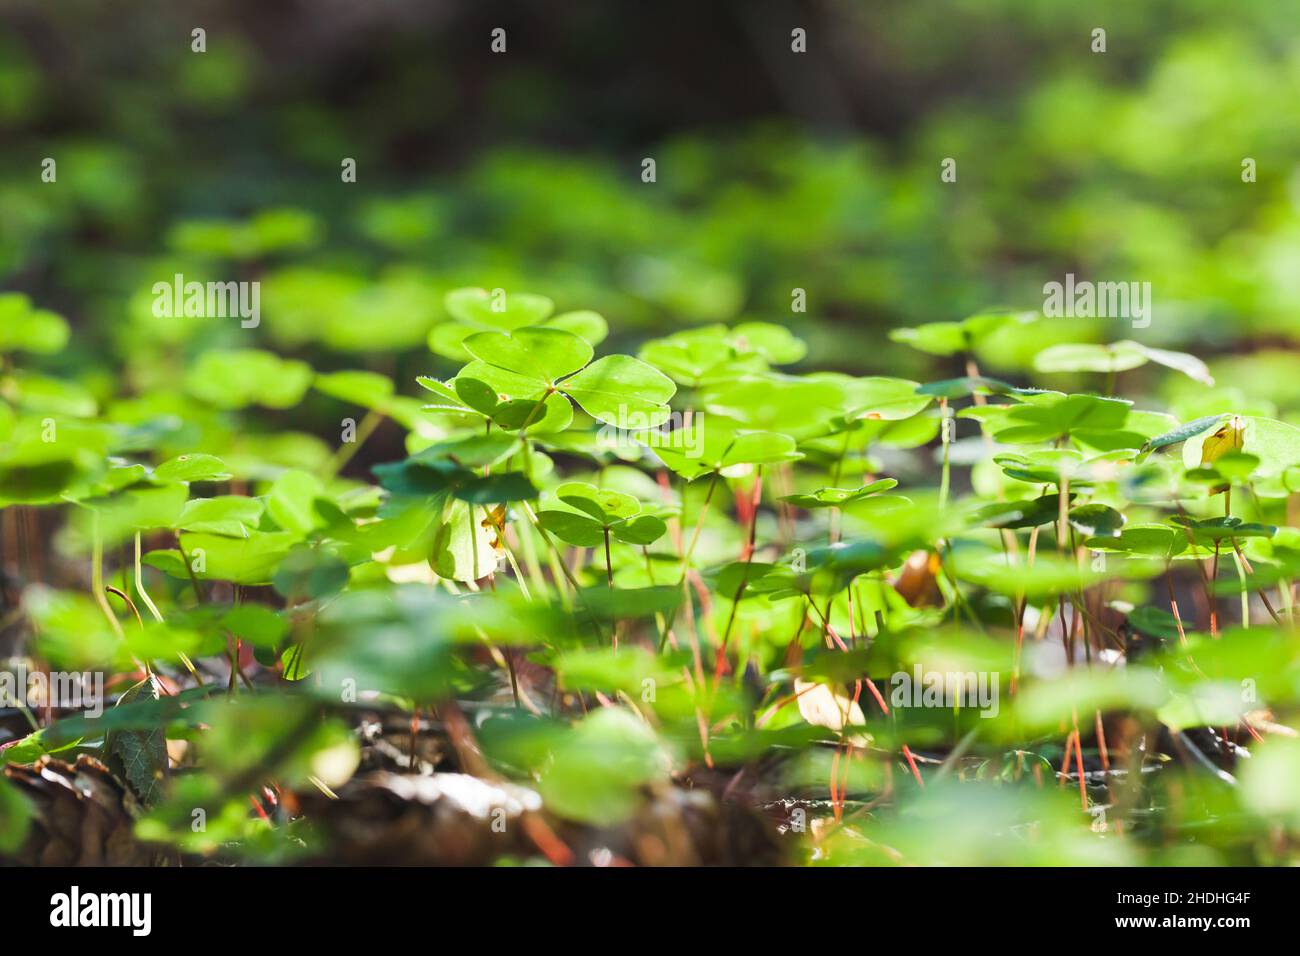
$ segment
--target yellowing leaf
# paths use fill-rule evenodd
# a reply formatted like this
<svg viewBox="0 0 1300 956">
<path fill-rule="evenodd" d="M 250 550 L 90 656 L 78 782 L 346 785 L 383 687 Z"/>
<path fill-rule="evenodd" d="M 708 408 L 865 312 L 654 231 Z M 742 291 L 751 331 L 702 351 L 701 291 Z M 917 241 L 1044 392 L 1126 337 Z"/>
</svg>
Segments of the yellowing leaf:
<svg viewBox="0 0 1300 956">
<path fill-rule="evenodd" d="M 1245 421 L 1239 416 L 1234 416 L 1203 441 L 1200 467 L 1210 467 L 1221 457 L 1230 451 L 1240 451 L 1245 443 Z"/>
</svg>

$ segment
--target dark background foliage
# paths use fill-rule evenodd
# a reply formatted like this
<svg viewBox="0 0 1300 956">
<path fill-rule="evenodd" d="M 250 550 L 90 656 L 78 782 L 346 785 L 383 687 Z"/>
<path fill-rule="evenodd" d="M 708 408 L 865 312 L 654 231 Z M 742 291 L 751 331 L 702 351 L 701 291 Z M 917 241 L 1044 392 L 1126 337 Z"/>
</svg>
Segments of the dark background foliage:
<svg viewBox="0 0 1300 956">
<path fill-rule="evenodd" d="M 441 316 L 439 290 L 466 282 L 537 288 L 567 305 L 601 307 L 642 325 L 789 314 L 790 288 L 808 288 L 813 356 L 851 365 L 874 327 L 961 316 L 996 301 L 1036 307 L 1042 284 L 1065 273 L 1154 282 L 1158 303 L 1153 339 L 1230 346 L 1244 334 L 1291 338 L 1298 291 L 1280 271 L 1298 252 L 1293 170 L 1298 135 L 1281 107 L 1296 95 L 1295 42 L 1276 27 L 1298 12 L 1290 2 L 1063 5 L 1055 2 L 606 4 L 490 3 L 14 3 L 0 11 L 0 124 L 6 144 L 0 167 L 3 280 L 70 314 L 93 344 L 122 339 L 113 302 L 158 270 L 163 255 L 210 255 L 215 249 L 176 236 L 178 223 L 246 217 L 269 207 L 294 207 L 312 221 L 306 239 L 251 257 L 270 280 L 286 261 L 367 278 L 401 263 L 431 287 L 426 326 Z M 41 157 L 57 157 L 63 189 L 43 189 L 37 174 Z M 656 157 L 659 181 L 651 188 L 638 180 L 643 156 Z M 1259 182 L 1243 185 L 1238 166 L 1245 155 L 1258 160 Z M 342 156 L 358 159 L 358 184 L 338 182 Z M 940 185 L 939 161 L 958 159 L 959 183 Z M 789 52 L 792 27 L 808 30 L 809 53 Z M 508 54 L 490 53 L 489 31 L 507 29 Z M 817 338 L 823 319 L 858 349 Z M 208 30 L 208 53 L 190 53 L 192 27 Z M 1108 29 L 1107 53 L 1089 51 L 1094 26 Z"/>
</svg>

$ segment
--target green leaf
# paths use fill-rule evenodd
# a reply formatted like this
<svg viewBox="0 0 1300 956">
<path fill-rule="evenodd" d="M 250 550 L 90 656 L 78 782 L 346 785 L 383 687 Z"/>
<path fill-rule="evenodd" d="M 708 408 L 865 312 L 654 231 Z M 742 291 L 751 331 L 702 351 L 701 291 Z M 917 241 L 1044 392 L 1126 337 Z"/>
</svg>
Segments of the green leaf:
<svg viewBox="0 0 1300 956">
<path fill-rule="evenodd" d="M 410 462 L 430 462 L 440 460 L 450 460 L 462 466 L 474 468 L 495 466 L 508 458 L 520 448 L 519 440 L 513 436 L 497 434 L 485 434 L 445 440 L 429 446 L 410 458 Z"/>
<path fill-rule="evenodd" d="M 475 358 L 462 368 L 452 383 L 463 402 L 478 395 L 476 399 L 485 408 L 494 410 L 495 406 L 488 404 L 487 393 L 492 392 L 497 401 L 509 399 L 527 399 L 540 400 L 546 395 L 547 384 L 542 378 L 520 374 L 495 366 Z M 487 391 L 477 386 L 471 386 L 472 391 L 462 393 L 458 383 L 463 379 L 474 380 L 486 387 Z"/>
<path fill-rule="evenodd" d="M 277 567 L 299 539 L 299 535 L 289 532 L 268 532 L 250 531 L 247 537 L 239 538 L 202 533 L 182 533 L 180 539 L 181 547 L 196 577 L 203 579 L 217 579 L 245 585 L 260 585 L 269 584 Z"/>
<path fill-rule="evenodd" d="M 244 536 L 249 530 L 256 528 L 265 507 L 261 500 L 243 496 L 221 496 L 212 498 L 196 498 L 186 502 L 176 523 L 178 529 L 194 532 L 204 532 L 232 536 Z"/>
<path fill-rule="evenodd" d="M 1137 557 L 1147 557 L 1168 560 L 1184 552 L 1189 544 L 1187 535 L 1182 531 L 1163 524 L 1147 523 L 1130 525 L 1122 529 L 1118 536 L 1106 536 L 1090 539 L 1085 543 L 1090 549 L 1107 552 L 1128 554 Z"/>
<path fill-rule="evenodd" d="M 1141 450 L 1143 454 L 1171 445 L 1186 441 L 1214 428 L 1226 417 L 1223 415 L 1211 415 L 1194 420 L 1150 439 L 1142 445 Z"/>
<path fill-rule="evenodd" d="M 1167 641 L 1176 641 L 1179 636 L 1179 628 L 1178 619 L 1170 612 L 1160 608 L 1147 606 L 1136 608 L 1128 615 L 1129 624 L 1136 630 L 1144 634 L 1148 634 L 1160 637 Z"/>
<path fill-rule="evenodd" d="M 161 482 L 227 481 L 232 477 L 222 460 L 212 455 L 196 453 L 178 456 L 159 465 L 154 471 L 154 478 Z"/>
<path fill-rule="evenodd" d="M 591 345 L 575 334 L 557 328 L 536 327 L 518 329 L 511 333 L 499 332 L 483 332 L 467 337 L 462 344 L 470 354 L 488 364 L 524 377 L 538 379 L 550 386 L 561 378 L 585 367 L 591 360 L 593 353 Z"/>
<path fill-rule="evenodd" d="M 1104 575 L 1053 554 L 1038 553 L 1032 567 L 1021 564 L 1009 564 L 998 554 L 988 553 L 980 554 L 974 549 L 959 549 L 954 552 L 952 564 L 954 573 L 959 579 L 980 585 L 1003 595 L 1012 596 L 1023 594 L 1032 598 L 1043 598 L 1089 587 L 1104 579 Z"/>
<path fill-rule="evenodd" d="M 26 840 L 34 814 L 33 808 L 29 800 L 12 784 L 6 778 L 0 777 L 0 856 L 12 856 L 21 849 Z"/>
<path fill-rule="evenodd" d="M 706 412 L 752 430 L 781 432 L 797 438 L 825 434 L 831 420 L 845 417 L 846 410 L 863 409 L 871 400 L 871 396 L 857 389 L 871 389 L 870 379 L 861 387 L 849 376 L 822 373 L 799 377 L 773 373 L 755 375 L 709 388 L 702 394 Z M 896 385 L 886 387 L 897 397 L 909 403 L 929 404 L 929 398 L 912 394 L 915 386 L 898 391 Z"/>
<path fill-rule="evenodd" d="M 446 383 L 429 376 L 417 376 L 416 380 L 419 385 L 429 391 L 433 392 L 437 401 L 433 404 L 424 407 L 433 409 L 446 410 L 465 411 L 469 404 L 463 400 L 454 387 L 454 381 Z M 495 403 L 495 394 L 490 396 Z"/>
<path fill-rule="evenodd" d="M 1100 372 L 1113 374 L 1142 366 L 1151 361 L 1179 371 L 1196 381 L 1211 387 L 1215 382 L 1204 362 L 1190 354 L 1154 348 L 1129 340 L 1123 340 L 1108 345 L 1086 344 L 1061 344 L 1052 346 L 1035 355 L 1034 368 L 1041 372 Z"/>
<path fill-rule="evenodd" d="M 602 489 L 586 482 L 567 482 L 555 488 L 555 495 L 560 501 L 593 518 L 606 527 L 615 521 L 635 515 L 641 511 L 641 504 L 634 496 L 610 489 Z"/>
<path fill-rule="evenodd" d="M 386 406 L 394 391 L 393 382 L 385 376 L 374 372 L 356 370 L 351 370 L 316 375 L 313 384 L 316 389 L 339 400 L 371 409 L 381 409 Z"/>
<path fill-rule="evenodd" d="M 1274 526 L 1251 522 L 1244 522 L 1240 517 L 1228 516 L 1204 519 L 1194 519 L 1181 514 L 1170 517 L 1171 523 L 1186 529 L 1197 545 L 1213 547 L 1216 542 L 1232 539 L 1272 537 L 1279 530 Z"/>
<path fill-rule="evenodd" d="M 855 489 L 823 488 L 809 494 L 797 494 L 782 496 L 782 500 L 806 509 L 817 509 L 843 506 L 862 499 L 874 494 L 892 489 L 898 485 L 897 479 L 883 478 Z"/>
<path fill-rule="evenodd" d="M 485 415 L 492 416 L 500 403 L 500 399 L 495 389 L 485 382 L 462 374 L 453 379 L 454 396 L 465 405 Z"/>
<path fill-rule="evenodd" d="M 266 497 L 266 511 L 281 529 L 306 537 L 317 527 L 318 519 L 313 507 L 316 497 L 322 494 L 324 489 L 321 481 L 313 475 L 302 471 L 288 470 L 275 480 Z"/>
<path fill-rule="evenodd" d="M 640 360 L 624 355 L 602 357 L 560 383 L 558 387 L 572 398 L 591 416 L 602 422 L 620 427 L 627 427 L 630 418 L 641 428 L 657 427 L 667 420 L 669 413 L 667 403 L 675 393 L 676 387 L 670 379 Z"/>
<path fill-rule="evenodd" d="M 483 508 L 453 499 L 447 506 L 435 532 L 430 563 L 436 573 L 441 577 L 462 582 L 477 581 L 496 569 L 498 555 L 492 545 L 496 535 L 485 525 Z"/>
<path fill-rule="evenodd" d="M 585 310 L 577 310 L 553 316 L 543 323 L 544 327 L 564 330 L 580 337 L 593 347 L 605 339 L 608 334 L 608 325 L 604 317 L 595 311 Z"/>
<path fill-rule="evenodd" d="M 595 547 L 604 543 L 604 526 L 598 521 L 586 515 L 565 511 L 547 509 L 538 513 L 539 524 L 544 530 L 569 544 L 581 547 Z"/>
<path fill-rule="evenodd" d="M 90 526 L 97 514 L 99 521 L 99 531 L 105 546 L 112 546 L 132 536 L 135 532 L 174 527 L 185 505 L 188 492 L 186 486 L 179 482 L 157 485 L 140 484 L 128 488 L 108 498 L 84 502 L 86 509 L 74 515 L 71 523 L 88 539 L 93 530 Z"/>
<path fill-rule="evenodd" d="M 660 518 L 653 515 L 641 514 L 616 522 L 611 528 L 611 532 L 617 540 L 630 544 L 644 546 L 651 544 L 667 533 L 667 524 Z"/>
<path fill-rule="evenodd" d="M 1091 395 L 1044 394 L 1035 396 L 1023 403 L 1008 409 L 994 433 L 995 440 L 1006 443 L 1023 444 L 1055 440 L 1084 429 L 1096 431 L 1121 428 L 1125 423 L 1131 402 Z"/>
<path fill-rule="evenodd" d="M 247 603 L 233 607 L 221 616 L 221 626 L 237 638 L 256 647 L 275 648 L 288 632 L 288 622 L 283 617 L 264 605 Z"/>
<path fill-rule="evenodd" d="M 655 453 L 665 465 L 688 480 L 713 472 L 748 471 L 750 466 L 798 460 L 801 456 L 793 437 L 775 432 L 738 430 L 734 424 L 717 417 L 697 419 L 701 424 L 697 427 L 683 427 L 667 434 L 651 431 L 640 437 Z"/>
<path fill-rule="evenodd" d="M 1033 313 L 989 312 L 971 316 L 959 322 L 943 322 L 929 323 L 913 328 L 892 329 L 889 337 L 894 341 L 904 343 L 926 353 L 943 356 L 972 351 L 986 338 L 1012 322 L 1027 322 L 1037 317 Z"/>
<path fill-rule="evenodd" d="M 518 431 L 526 428 L 527 435 L 550 435 L 565 430 L 573 421 L 573 408 L 568 398 L 558 393 L 551 393 L 540 403 L 534 399 L 513 399 L 499 405 L 491 415 L 494 425 L 509 431 Z"/>
<path fill-rule="evenodd" d="M 317 600 L 340 592 L 347 583 L 349 575 L 348 565 L 339 558 L 319 549 L 307 547 L 299 547 L 290 552 L 280 563 L 273 576 L 272 583 L 277 592 L 291 602 L 306 600 Z"/>
<path fill-rule="evenodd" d="M 850 379 L 845 384 L 848 393 L 845 403 L 849 410 L 847 417 L 851 419 L 877 419 L 895 421 L 913 417 L 931 404 L 931 397 L 923 392 L 919 383 L 905 379 L 877 376 Z"/>
<path fill-rule="evenodd" d="M 282 666 L 281 674 L 284 679 L 291 682 L 298 682 L 309 676 L 312 672 L 308 667 L 306 659 L 307 655 L 302 645 L 294 644 L 282 650 L 279 659 Z"/>
<path fill-rule="evenodd" d="M 653 731 L 641 720 L 623 708 L 600 708 L 579 722 L 570 733 L 556 738 L 539 780 L 539 789 L 548 808 L 561 816 L 600 826 L 614 825 L 629 817 L 643 800 L 641 788 L 653 782 L 666 780 L 670 767 L 669 760 Z"/>
<path fill-rule="evenodd" d="M 658 516 L 640 514 L 642 506 L 636 497 L 613 489 L 601 488 L 586 482 L 566 482 L 555 489 L 554 496 L 563 507 L 543 509 L 538 517 L 543 528 L 568 543 L 584 547 L 593 547 L 602 544 L 607 530 L 616 540 L 635 545 L 648 545 L 663 535 L 668 527 Z"/>
<path fill-rule="evenodd" d="M 799 361 L 806 353 L 806 346 L 784 326 L 760 322 L 745 322 L 730 330 L 721 325 L 711 325 L 685 330 L 644 344 L 639 354 L 640 358 L 662 371 L 681 384 L 695 386 L 714 384 L 736 379 L 746 374 L 765 371 L 770 364 L 780 365 Z"/>
<path fill-rule="evenodd" d="M 1068 724 L 1074 714 L 1128 710 L 1154 710 L 1169 700 L 1169 691 L 1156 673 L 1149 669 L 1131 664 L 1124 668 L 1074 668 L 1059 679 L 1030 683 L 1016 700 L 1016 718 L 1025 725 L 1048 732 L 1062 720 Z"/>
<path fill-rule="evenodd" d="M 527 293 L 508 293 L 503 290 L 490 291 L 479 288 L 462 288 L 447 293 L 444 300 L 445 309 L 455 319 L 472 327 L 507 330 L 540 324 L 550 316 L 554 308 L 553 302 L 544 296 Z"/>
<path fill-rule="evenodd" d="M 712 325 L 682 331 L 666 337 L 649 341 L 642 346 L 638 354 L 641 359 L 683 385 L 694 386 L 730 380 L 747 371 L 762 369 L 763 363 L 760 356 L 756 354 L 744 358 L 727 339 L 727 331 L 723 325 Z"/>
<path fill-rule="evenodd" d="M 1211 727 L 1232 726 L 1238 723 L 1251 706 L 1244 701 L 1240 684 L 1205 682 L 1191 688 L 1187 693 L 1174 693 L 1170 700 L 1156 710 L 1156 716 L 1165 726 L 1175 731 L 1195 727 Z"/>
<path fill-rule="evenodd" d="M 436 325 L 428 332 L 427 345 L 432 352 L 458 362 L 468 361 L 470 357 L 463 345 L 464 339 L 483 330 L 482 326 L 461 323 L 452 321 Z"/>
<path fill-rule="evenodd" d="M 668 686 L 682 679 L 679 670 L 667 665 L 662 658 L 641 647 L 632 646 L 618 651 L 606 648 L 566 651 L 554 660 L 553 667 L 566 690 L 591 691 L 595 690 L 620 691 L 639 697 L 644 689 L 643 682 L 650 679 L 655 685 Z"/>
<path fill-rule="evenodd" d="M 190 394 L 218 408 L 235 409 L 255 404 L 278 410 L 297 405 L 314 380 L 314 373 L 306 363 L 283 359 L 269 351 L 247 349 L 240 350 L 204 352 L 186 376 L 185 385 Z"/>
<path fill-rule="evenodd" d="M 999 380 L 980 376 L 967 376 L 920 385 L 915 391 L 919 394 L 928 395 L 938 398 L 954 399 L 976 394 L 985 395 L 993 394 L 1011 396 L 1031 394 L 1032 390 L 1019 388 Z"/>
<path fill-rule="evenodd" d="M 70 461 L 55 461 L 46 463 L 0 469 L 0 505 L 45 503 L 56 500 L 61 492 L 72 484 L 77 478 L 78 472 L 75 464 Z"/>
<path fill-rule="evenodd" d="M 744 322 L 735 326 L 729 333 L 728 340 L 739 353 L 756 353 L 772 365 L 784 365 L 800 362 L 808 352 L 805 343 L 797 337 L 785 325 L 763 322 Z"/>
<path fill-rule="evenodd" d="M 395 495 L 427 497 L 444 494 L 452 488 L 474 479 L 476 475 L 472 469 L 460 465 L 444 455 L 423 456 L 423 452 L 403 461 L 373 466 L 372 470 L 383 488 Z"/>
<path fill-rule="evenodd" d="M 0 353 L 23 351 L 31 353 L 48 354 L 59 352 L 64 348 L 69 338 L 69 330 L 66 320 L 54 313 L 33 308 L 28 297 L 19 292 L 0 293 Z"/>
<path fill-rule="evenodd" d="M 159 727 L 146 730 L 123 729 L 110 731 L 105 737 L 104 750 L 145 806 L 152 805 L 162 794 L 162 785 L 168 766 L 165 735 Z M 123 706 L 138 700 L 158 700 L 160 696 L 156 680 L 150 677 L 127 690 L 117 701 L 117 706 Z"/>
<path fill-rule="evenodd" d="M 994 503 L 980 509 L 971 516 L 972 524 L 976 526 L 982 525 L 1013 530 L 1031 528 L 1059 520 L 1059 510 L 1060 494 L 1052 493 L 1033 499 Z"/>
<path fill-rule="evenodd" d="M 224 634 L 218 643 L 206 640 L 203 634 L 190 628 L 149 620 L 142 625 L 125 631 L 126 645 L 134 658 L 141 660 L 161 660 L 179 664 L 181 654 L 196 655 L 202 651 L 210 653 L 225 648 Z"/>
<path fill-rule="evenodd" d="M 1139 346 L 1150 360 L 1159 364 L 1180 372 L 1195 381 L 1208 386 L 1213 386 L 1215 381 L 1207 366 L 1202 360 L 1191 354 L 1154 348 L 1146 346 Z"/>
<path fill-rule="evenodd" d="M 1052 346 L 1035 355 L 1034 370 L 1041 372 L 1090 372 L 1115 373 L 1139 367 L 1147 363 L 1148 357 L 1137 343 L 1125 341 L 1108 345 L 1086 344 L 1062 344 Z"/>
<path fill-rule="evenodd" d="M 1224 447 L 1220 454 L 1229 450 L 1237 450 L 1257 457 L 1260 461 L 1253 475 L 1257 479 L 1277 479 L 1288 468 L 1300 461 L 1300 430 L 1284 422 L 1270 418 L 1242 416 L 1242 442 L 1239 448 Z M 1213 436 L 1202 433 L 1185 441 L 1183 448 L 1183 458 L 1186 468 L 1197 468 L 1203 463 L 1203 452 Z"/>
<path fill-rule="evenodd" d="M 523 483 L 516 477 L 508 477 L 500 483 L 494 483 L 478 475 L 473 469 L 494 466 L 508 458 L 519 448 L 518 438 L 501 433 L 468 436 L 436 443 L 402 461 L 374 466 L 373 471 L 384 488 L 397 495 L 433 496 L 449 492 L 468 495 L 473 499 L 520 500 L 515 497 L 496 499 L 499 494 L 533 497 L 531 486 Z"/>
<path fill-rule="evenodd" d="M 146 552 L 142 557 L 142 565 L 155 568 L 175 578 L 188 580 L 188 567 L 180 551 L 176 549 L 159 549 Z"/>
<path fill-rule="evenodd" d="M 1022 454 L 1010 454 L 996 455 L 993 459 L 994 463 L 1000 466 L 1007 476 L 1016 480 L 1036 484 L 1059 484 L 1063 477 L 1076 484 L 1086 483 L 1089 476 L 1083 455 L 1074 449 L 1060 448 L 1035 450 Z"/>
<path fill-rule="evenodd" d="M 4 380 L 4 396 L 18 408 L 28 413 L 61 417 L 88 418 L 97 414 L 98 404 L 94 395 L 80 384 L 21 369 Z"/>
<path fill-rule="evenodd" d="M 91 487 L 88 497 L 107 496 L 134 485 L 147 483 L 151 472 L 145 466 L 138 464 L 111 467 L 102 479 Z"/>
<path fill-rule="evenodd" d="M 960 323 L 956 322 L 935 322 L 911 328 L 899 328 L 890 331 L 890 338 L 894 341 L 906 344 L 926 353 L 943 356 L 954 355 L 970 348 L 970 344 Z"/>
<path fill-rule="evenodd" d="M 1252 748 L 1252 758 L 1246 762 L 1241 775 L 1241 785 L 1245 802 L 1264 821 L 1272 822 L 1286 820 L 1292 827 L 1300 825 L 1300 794 L 1293 782 L 1300 778 L 1300 739 L 1281 737 L 1270 737 L 1257 748 Z"/>
<path fill-rule="evenodd" d="M 1230 481 L 1243 482 L 1258 470 L 1261 462 L 1258 456 L 1238 451 L 1229 451 L 1221 456 L 1214 464 L 1214 469 L 1221 476 Z"/>
<path fill-rule="evenodd" d="M 500 504 L 538 498 L 538 491 L 522 472 L 507 472 L 482 477 L 475 477 L 452 487 L 452 493 L 456 499 L 478 505 L 491 504 Z"/>
<path fill-rule="evenodd" d="M 748 581 L 749 589 L 756 594 L 764 594 L 773 600 L 800 594 L 824 593 L 835 595 L 858 575 L 879 570 L 889 564 L 893 557 L 890 551 L 874 540 L 860 539 L 807 550 L 801 563 L 780 564 L 772 566 L 765 572 Z"/>
<path fill-rule="evenodd" d="M 640 618 L 648 618 L 655 614 L 670 613 L 682 602 L 682 588 L 666 585 L 634 588 L 609 588 L 603 585 L 585 588 L 578 592 L 578 619 L 584 622 L 591 621 L 610 622 Z"/>
<path fill-rule="evenodd" d="M 1075 508 L 1068 512 L 1068 521 L 1079 532 L 1090 537 L 1118 537 L 1126 519 L 1124 515 L 1115 509 L 1105 505 L 1093 503 Z"/>
<path fill-rule="evenodd" d="M 796 460 L 801 456 L 797 451 L 794 439 L 787 435 L 771 432 L 752 431 L 736 433 L 719 460 L 719 470 L 725 470 L 734 466 L 773 463 Z"/>
</svg>

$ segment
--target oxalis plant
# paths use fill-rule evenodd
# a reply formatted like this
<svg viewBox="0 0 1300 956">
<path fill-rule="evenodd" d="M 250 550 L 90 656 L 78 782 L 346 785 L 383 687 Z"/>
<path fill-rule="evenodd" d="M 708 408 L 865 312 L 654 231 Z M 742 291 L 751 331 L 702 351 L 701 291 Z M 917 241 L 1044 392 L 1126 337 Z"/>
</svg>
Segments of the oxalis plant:
<svg viewBox="0 0 1300 956">
<path fill-rule="evenodd" d="M 1277 862 L 1296 859 L 1300 655 L 1292 588 L 1300 563 L 1293 494 L 1300 490 L 1300 429 L 1230 400 L 1197 357 L 1132 343 L 1051 345 L 1003 382 L 979 370 L 991 342 L 1047 319 L 1000 311 L 894 332 L 940 372 L 932 382 L 807 370 L 805 345 L 781 324 L 694 327 L 643 343 L 636 356 L 600 352 L 608 323 L 590 310 L 558 314 L 543 295 L 459 289 L 430 336 L 431 367 L 458 371 L 397 381 L 373 370 L 322 371 L 259 349 L 203 352 L 174 394 L 111 395 L 23 368 L 28 355 L 57 354 L 68 341 L 64 321 L 17 296 L 1 297 L 0 468 L 7 628 L 21 636 L 33 672 L 104 676 L 102 715 L 48 693 L 16 695 L 24 725 L 0 751 L 0 854 L 55 859 L 32 766 L 104 767 L 129 799 L 122 838 L 147 861 L 210 856 L 271 862 L 331 858 L 350 831 L 339 823 L 377 782 L 410 804 L 452 803 L 454 825 L 483 838 L 422 843 L 426 863 L 450 846 L 475 846 L 455 862 L 591 862 L 621 854 L 662 863 L 643 843 L 648 811 L 689 798 L 735 861 L 847 864 Z M 1139 368 L 1195 382 L 1202 414 L 1185 421 L 1119 396 Z M 344 410 L 342 439 L 330 449 L 305 432 L 271 433 L 265 423 L 302 406 Z M 406 456 L 380 463 L 373 448 L 401 436 Z M 751 838 L 729 837 L 743 808 Z M 712 862 L 703 848 L 673 860 Z"/>
</svg>

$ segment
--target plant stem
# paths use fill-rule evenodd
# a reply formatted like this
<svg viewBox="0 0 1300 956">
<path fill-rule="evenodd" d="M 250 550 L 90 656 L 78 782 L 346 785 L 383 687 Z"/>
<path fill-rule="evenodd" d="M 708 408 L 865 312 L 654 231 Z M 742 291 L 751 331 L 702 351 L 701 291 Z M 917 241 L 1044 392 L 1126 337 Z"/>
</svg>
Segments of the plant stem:
<svg viewBox="0 0 1300 956">
<path fill-rule="evenodd" d="M 947 399 L 940 399 L 941 423 L 942 465 L 941 481 L 939 497 L 939 508 L 945 508 L 948 500 L 950 484 L 950 467 L 951 421 Z"/>
<path fill-rule="evenodd" d="M 606 566 L 607 588 L 613 589 L 612 566 L 610 538 L 610 529 L 606 526 L 603 530 L 605 559 Z"/>
<path fill-rule="evenodd" d="M 92 595 L 108 620 L 113 631 L 120 640 L 125 640 L 125 634 L 120 622 L 108 604 L 105 594 L 103 576 L 103 545 L 99 511 L 92 511 Z"/>
<path fill-rule="evenodd" d="M 323 468 L 324 477 L 330 478 L 336 475 L 351 459 L 384 419 L 384 415 L 376 410 L 369 410 L 358 427 L 353 442 L 346 442 L 340 445 Z"/>
<path fill-rule="evenodd" d="M 719 471 L 714 471 L 707 490 L 705 498 L 695 524 L 691 539 L 682 557 L 681 578 L 684 582 L 690 560 L 701 533 L 705 517 L 708 511 L 720 475 Z"/>
</svg>

